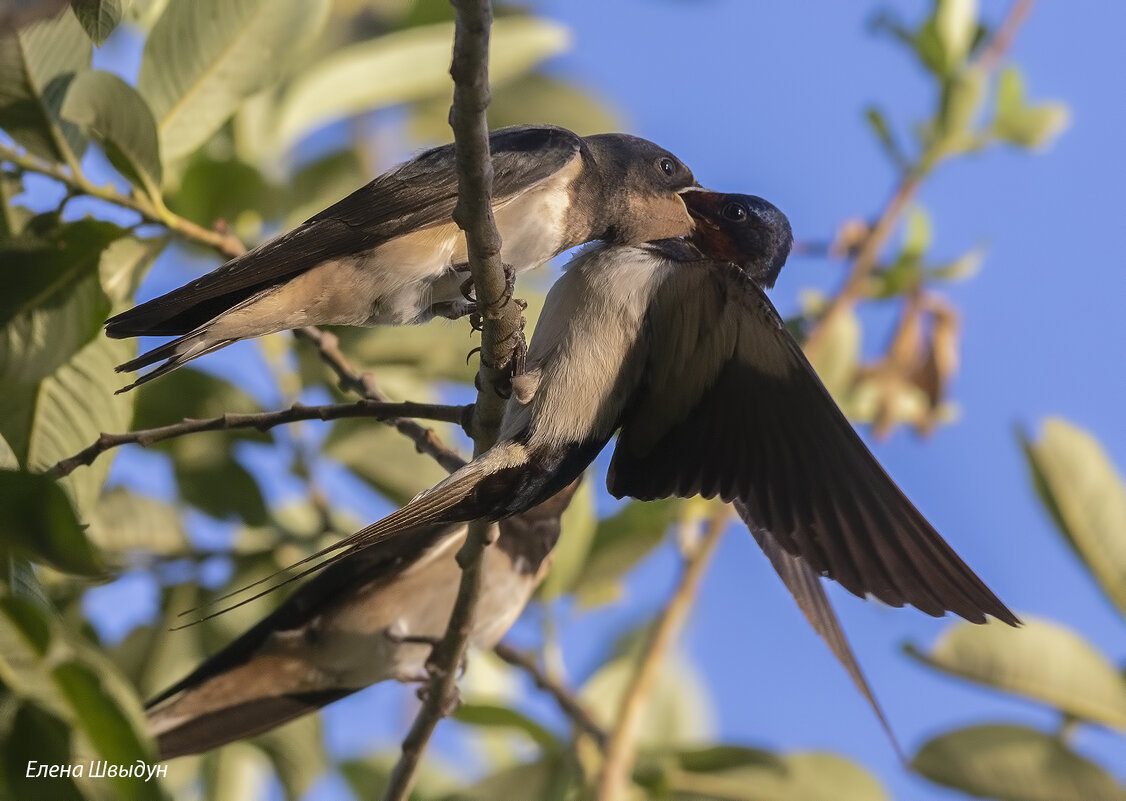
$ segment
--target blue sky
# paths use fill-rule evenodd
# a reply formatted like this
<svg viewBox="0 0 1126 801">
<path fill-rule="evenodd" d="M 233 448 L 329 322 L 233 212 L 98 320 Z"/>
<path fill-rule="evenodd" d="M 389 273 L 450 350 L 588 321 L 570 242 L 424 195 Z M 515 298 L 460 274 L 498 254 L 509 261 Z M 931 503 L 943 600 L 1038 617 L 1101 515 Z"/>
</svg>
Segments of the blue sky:
<svg viewBox="0 0 1126 801">
<path fill-rule="evenodd" d="M 953 390 L 962 418 L 924 442 L 902 432 L 872 448 L 893 476 L 966 559 L 1018 613 L 1048 617 L 1076 628 L 1121 662 L 1126 628 L 1086 578 L 1036 502 L 1013 432 L 1055 414 L 1095 432 L 1120 468 L 1126 465 L 1126 438 L 1120 416 L 1126 397 L 1121 358 L 1126 335 L 1124 260 L 1118 236 L 1126 209 L 1120 180 L 1126 175 L 1126 110 L 1119 97 L 1126 66 L 1119 47 L 1126 6 L 1100 4 L 1097 24 L 1065 4 L 1039 3 L 1019 36 L 1011 58 L 1023 68 L 1032 98 L 1065 100 L 1072 108 L 1072 127 L 1049 152 L 1034 156 L 1003 148 L 947 166 L 928 183 L 920 198 L 934 218 L 938 258 L 951 258 L 980 243 L 989 248 L 981 274 L 949 291 L 963 313 L 964 363 Z M 933 105 L 928 82 L 902 49 L 866 32 L 875 3 L 684 2 L 641 0 L 594 4 L 547 0 L 536 7 L 573 27 L 576 47 L 553 68 L 588 85 L 624 112 L 634 131 L 680 154 L 706 186 L 762 194 L 788 214 L 797 238 L 824 239 L 844 218 L 874 214 L 885 200 L 895 179 L 863 120 L 862 109 L 873 101 L 888 109 L 901 135 Z M 956 797 L 902 772 L 871 714 L 802 619 L 744 531 L 730 532 L 709 575 L 687 637 L 691 654 L 706 669 L 725 736 L 786 749 L 826 748 L 847 754 L 875 770 L 896 798 L 934 800 Z M 927 645 L 948 622 L 860 601 L 834 588 L 833 599 L 894 728 L 910 752 L 939 731 L 969 723 L 1004 720 L 1051 726 L 1051 716 L 1034 707 L 935 676 L 897 653 L 905 640 Z M 795 311 L 800 288 L 835 288 L 841 267 L 821 260 L 793 258 L 773 294 L 782 313 Z M 1126 777 L 1121 738 L 1092 732 L 1077 743 Z M 667 588 L 672 571 L 658 559 L 641 572 L 631 599 L 640 604 L 644 586 Z M 888 3 L 911 22 L 930 4 L 919 2 Z M 994 19 L 1008 4 L 986 1 L 983 13 Z M 880 314 L 866 333 L 878 339 Z"/>
<path fill-rule="evenodd" d="M 1120 53 L 1126 6 L 1101 3 L 1097 24 L 1064 3 L 1038 3 L 1011 55 L 1023 67 L 1032 98 L 1065 100 L 1072 108 L 1072 127 L 1049 152 L 1034 156 L 1002 148 L 949 165 L 928 183 L 920 198 L 934 218 L 938 258 L 953 257 L 980 243 L 989 247 L 983 272 L 948 291 L 963 313 L 964 360 L 953 390 L 962 418 L 924 442 L 902 432 L 872 447 L 887 469 L 962 555 L 1017 613 L 1048 617 L 1072 626 L 1119 660 L 1126 658 L 1124 623 L 1095 591 L 1035 500 L 1013 433 L 1050 415 L 1064 416 L 1098 435 L 1117 465 L 1126 467 L 1126 437 L 1119 417 L 1126 400 L 1121 351 L 1126 335 L 1121 227 L 1126 208 L 1120 183 L 1126 174 L 1126 112 L 1120 98 L 1126 64 Z M 863 120 L 862 109 L 873 101 L 888 109 L 901 135 L 932 106 L 929 83 L 903 50 L 865 30 L 873 3 L 768 3 L 743 0 L 620 0 L 595 4 L 545 0 L 532 8 L 573 28 L 574 48 L 551 63 L 552 71 L 584 84 L 620 111 L 630 132 L 652 139 L 681 156 L 706 186 L 763 195 L 786 212 L 799 239 L 823 239 L 847 218 L 874 214 L 889 194 L 894 177 Z M 745 531 L 733 528 L 713 565 L 686 635 L 687 649 L 708 679 L 723 739 L 781 749 L 830 749 L 872 768 L 895 798 L 928 801 L 956 797 L 904 773 L 869 710 L 796 609 Z M 957 725 L 1004 720 L 1051 726 L 1052 716 L 1034 707 L 935 676 L 898 653 L 904 641 L 926 645 L 950 622 L 860 601 L 834 588 L 831 594 L 890 721 L 909 753 L 932 735 Z M 640 568 L 622 605 L 572 621 L 564 644 L 574 676 L 581 677 L 597 663 L 607 637 L 642 619 L 666 596 L 675 575 L 676 558 L 666 549 Z M 393 742 L 403 721 L 403 690 L 386 687 L 329 710 L 332 744 L 349 752 L 372 737 L 360 730 L 381 719 L 379 742 Z M 840 264 L 794 257 L 772 295 L 783 314 L 796 310 L 799 289 L 836 287 Z M 162 493 L 170 489 L 153 456 L 119 458 L 114 476 Z M 1121 739 L 1092 731 L 1076 744 L 1126 778 Z M 163 275 L 146 292 L 182 282 L 186 273 L 162 260 Z M 248 363 L 234 347 L 215 363 L 243 371 Z M 891 5 L 911 20 L 929 4 L 904 0 Z M 887 319 L 875 313 L 867 332 L 875 348 Z M 995 17 L 1007 4 L 982 0 L 986 14 Z M 339 786 L 327 783 L 315 796 L 336 798 Z"/>
</svg>

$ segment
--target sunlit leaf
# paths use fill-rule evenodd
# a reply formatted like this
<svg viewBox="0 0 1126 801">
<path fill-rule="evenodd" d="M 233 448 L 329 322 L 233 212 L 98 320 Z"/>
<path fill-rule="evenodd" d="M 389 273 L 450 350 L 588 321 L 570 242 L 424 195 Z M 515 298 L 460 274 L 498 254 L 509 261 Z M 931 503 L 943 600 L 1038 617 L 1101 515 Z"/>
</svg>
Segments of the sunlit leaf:
<svg viewBox="0 0 1126 801">
<path fill-rule="evenodd" d="M 369 110 L 448 94 L 453 90 L 448 70 L 454 25 L 442 23 L 394 32 L 350 46 L 321 61 L 295 81 L 286 91 L 277 111 L 273 142 L 266 152 L 283 153 L 312 131 L 333 121 Z M 498 18 L 492 26 L 490 50 L 490 80 L 500 83 L 526 71 L 541 61 L 566 49 L 570 40 L 567 30 L 556 23 L 529 17 Z"/>
<path fill-rule="evenodd" d="M 0 552 L 11 553 L 51 565 L 65 572 L 84 575 L 99 575 L 103 569 L 98 554 L 87 539 L 66 494 L 54 480 L 44 475 L 0 470 Z"/>
<path fill-rule="evenodd" d="M 865 111 L 865 118 L 881 146 L 885 154 L 894 165 L 902 170 L 908 163 L 907 158 L 895 137 L 890 125 L 881 109 L 875 106 L 869 106 Z"/>
<path fill-rule="evenodd" d="M 1019 146 L 1033 148 L 1044 148 L 1051 144 L 1070 124 L 1070 111 L 1066 104 L 1049 102 L 1030 104 L 1026 101 L 1023 76 L 1017 67 L 1010 66 L 1003 71 L 998 81 L 996 109 L 991 131 L 995 137 Z"/>
<path fill-rule="evenodd" d="M 324 0 L 178 0 L 170 3 L 152 29 L 145 45 L 137 86 L 150 105 L 157 124 L 162 154 L 166 160 L 178 159 L 199 147 L 232 115 L 241 102 L 280 77 L 290 56 L 318 34 L 327 16 L 328 3 Z"/>
<path fill-rule="evenodd" d="M 978 5 L 976 0 L 938 0 L 934 16 L 934 26 L 937 37 L 942 46 L 945 70 L 949 72 L 953 70 L 965 60 L 973 43 L 977 27 Z"/>
<path fill-rule="evenodd" d="M 70 0 L 71 5 L 78 20 L 87 34 L 95 45 L 101 45 L 121 20 L 122 12 L 122 3 L 130 0 Z"/>
<path fill-rule="evenodd" d="M 101 145 L 107 157 L 116 169 L 132 183 L 153 197 L 159 197 L 162 169 L 155 122 L 147 103 L 134 88 L 112 73 L 99 70 L 87 70 L 78 73 L 70 83 L 59 114 L 62 118 L 77 125 Z"/>
<path fill-rule="evenodd" d="M 850 307 L 840 309 L 832 318 L 822 323 L 824 327 L 815 346 L 806 348 L 806 354 L 818 375 L 836 402 L 848 411 L 848 396 L 852 388 L 860 355 L 861 327 L 854 310 Z"/>
<path fill-rule="evenodd" d="M 319 715 L 306 715 L 299 719 L 255 737 L 251 742 L 269 756 L 288 800 L 293 801 L 303 797 L 315 780 L 324 773 L 328 764 L 328 756 L 325 749 Z"/>
<path fill-rule="evenodd" d="M 504 769 L 485 778 L 462 791 L 457 791 L 444 797 L 442 801 L 508 801 L 512 799 L 536 799 L 540 801 L 563 801 L 569 786 L 569 772 L 563 757 L 551 754 L 535 762 Z"/>
<path fill-rule="evenodd" d="M 23 467 L 34 472 L 45 471 L 62 459 L 73 455 L 93 442 L 101 432 L 124 431 L 132 414 L 132 398 L 128 395 L 113 395 L 119 383 L 112 368 L 135 352 L 131 344 L 97 337 L 61 366 L 40 382 L 7 388 L 0 396 L 0 432 L 8 442 Z M 80 518 L 91 512 L 113 458 L 112 452 L 99 457 L 91 466 L 81 467 L 60 482 L 75 499 Z"/>
<path fill-rule="evenodd" d="M 0 37 L 0 127 L 18 143 L 36 155 L 49 160 L 65 162 L 67 154 L 82 155 L 83 139 L 75 126 L 60 121 L 58 112 L 66 93 L 67 86 L 74 74 L 91 65 L 92 45 L 72 12 L 66 10 L 55 18 L 34 23 L 12 36 Z"/>
<path fill-rule="evenodd" d="M 629 501 L 619 512 L 598 524 L 583 568 L 578 573 L 570 589 L 582 603 L 591 604 L 604 603 L 618 596 L 620 579 L 654 549 L 659 545 L 680 508 L 680 501 L 670 500 L 651 502 Z"/>
<path fill-rule="evenodd" d="M 545 751 L 559 751 L 563 744 L 547 729 L 530 718 L 509 707 L 490 704 L 473 703 L 460 706 L 453 716 L 462 723 L 483 728 L 492 728 L 515 729 L 525 734 Z"/>
<path fill-rule="evenodd" d="M 1003 801 L 1124 801 L 1126 790 L 1115 782 L 1103 769 L 1072 751 L 1059 739 L 1034 730 L 1012 725 L 982 725 L 950 732 L 926 743 L 912 760 L 912 768 L 930 780 L 975 796 Z"/>
<path fill-rule="evenodd" d="M 324 454 L 349 468 L 384 496 L 398 504 L 406 503 L 419 492 L 432 486 L 448 474 L 432 460 L 418 454 L 412 442 L 387 425 L 371 420 L 341 420 L 334 425 L 323 447 Z"/>
<path fill-rule="evenodd" d="M 1040 439 L 1034 443 L 1022 434 L 1022 444 L 1040 496 L 1060 530 L 1096 578 L 1103 591 L 1122 613 L 1126 615 L 1126 539 L 1121 535 L 1126 529 L 1126 484 L 1105 451 L 1091 434 L 1062 419 L 1050 418 L 1044 422 Z"/>
<path fill-rule="evenodd" d="M 943 87 L 941 106 L 937 122 L 937 130 L 944 146 L 947 150 L 956 152 L 967 147 L 972 139 L 973 127 L 985 98 L 986 82 L 984 73 L 977 69 L 971 69 L 952 77 Z"/>
<path fill-rule="evenodd" d="M 684 658 L 674 654 L 663 659 L 639 727 L 639 743 L 646 748 L 664 749 L 706 741 L 714 732 L 714 713 L 706 688 L 697 672 Z M 597 721 L 609 729 L 617 718 L 621 702 L 627 687 L 631 685 L 637 668 L 637 653 L 629 652 L 601 666 L 581 688 L 580 695 Z"/>
<path fill-rule="evenodd" d="M 178 511 L 167 503 L 136 493 L 124 487 L 115 487 L 102 494 L 98 501 L 88 532 L 89 538 L 105 550 L 123 554 L 133 551 L 170 556 L 184 555 L 191 552 L 192 548 Z"/>
<path fill-rule="evenodd" d="M 909 646 L 906 652 L 925 663 L 942 671 L 1046 703 L 1078 718 L 1126 730 L 1126 679 L 1096 648 L 1070 629 L 1044 620 L 1025 618 L 1023 627 L 1014 628 L 995 621 L 983 626 L 966 623 L 955 624 L 947 629 L 928 653 Z"/>
<path fill-rule="evenodd" d="M 170 241 L 167 235 L 144 239 L 127 237 L 114 241 L 103 251 L 99 264 L 99 276 L 102 289 L 116 307 L 133 297 L 138 287 L 151 266 Z"/>
</svg>

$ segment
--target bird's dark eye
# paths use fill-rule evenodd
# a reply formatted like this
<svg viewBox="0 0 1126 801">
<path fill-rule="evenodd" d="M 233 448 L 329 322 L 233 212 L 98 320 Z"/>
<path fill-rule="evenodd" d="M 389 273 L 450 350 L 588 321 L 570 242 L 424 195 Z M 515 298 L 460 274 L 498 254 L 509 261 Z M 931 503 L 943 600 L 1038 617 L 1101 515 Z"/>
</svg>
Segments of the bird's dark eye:
<svg viewBox="0 0 1126 801">
<path fill-rule="evenodd" d="M 661 158 L 658 162 L 658 166 L 666 176 L 673 176 L 675 172 L 675 165 L 671 158 Z"/>
<path fill-rule="evenodd" d="M 723 207 L 722 214 L 725 219 L 736 222 L 743 222 L 747 217 L 747 209 L 741 204 L 736 202 L 732 202 Z"/>
</svg>

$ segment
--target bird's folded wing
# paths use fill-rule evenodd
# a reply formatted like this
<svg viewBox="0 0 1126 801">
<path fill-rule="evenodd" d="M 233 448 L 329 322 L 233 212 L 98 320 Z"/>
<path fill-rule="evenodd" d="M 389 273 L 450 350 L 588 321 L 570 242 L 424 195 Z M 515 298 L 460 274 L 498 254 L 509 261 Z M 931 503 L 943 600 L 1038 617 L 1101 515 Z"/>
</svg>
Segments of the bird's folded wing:
<svg viewBox="0 0 1126 801">
<path fill-rule="evenodd" d="M 328 260 L 368 250 L 399 236 L 438 223 L 450 221 L 457 200 L 458 184 L 452 144 L 433 149 L 377 178 L 290 231 L 267 242 L 186 285 L 111 318 L 105 330 L 110 337 L 183 334 L 239 300 Z M 580 156 L 582 138 L 563 128 L 524 126 L 497 131 L 490 137 L 494 171 L 493 204 L 504 204 L 547 179 Z M 219 303 L 216 309 L 209 308 L 208 301 Z"/>
<path fill-rule="evenodd" d="M 656 291 L 645 327 L 648 382 L 638 391 L 623 421 L 608 480 L 610 492 L 644 499 L 698 494 L 741 503 L 745 518 L 769 532 L 786 551 L 802 558 L 817 573 L 831 577 L 859 596 L 870 594 L 895 607 L 910 604 L 935 617 L 949 610 L 971 621 L 983 622 L 987 613 L 1014 625 L 1017 619 L 951 549 L 885 473 L 833 401 L 761 289 L 733 267 L 710 262 L 685 263 Z"/>
</svg>

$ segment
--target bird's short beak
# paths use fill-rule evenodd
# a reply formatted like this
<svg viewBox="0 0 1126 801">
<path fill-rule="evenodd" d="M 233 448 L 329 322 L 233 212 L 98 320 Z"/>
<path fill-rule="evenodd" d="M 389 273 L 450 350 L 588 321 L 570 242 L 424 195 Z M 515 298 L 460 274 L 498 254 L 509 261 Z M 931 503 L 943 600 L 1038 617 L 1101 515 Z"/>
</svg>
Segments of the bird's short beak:
<svg viewBox="0 0 1126 801">
<path fill-rule="evenodd" d="M 698 223 L 703 222 L 713 227 L 717 225 L 713 221 L 719 217 L 719 213 L 726 195 L 703 187 L 694 187 L 683 190 L 679 193 L 692 219 Z"/>
</svg>

